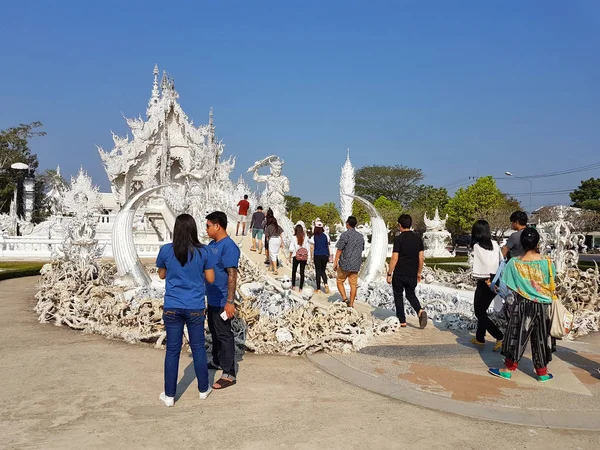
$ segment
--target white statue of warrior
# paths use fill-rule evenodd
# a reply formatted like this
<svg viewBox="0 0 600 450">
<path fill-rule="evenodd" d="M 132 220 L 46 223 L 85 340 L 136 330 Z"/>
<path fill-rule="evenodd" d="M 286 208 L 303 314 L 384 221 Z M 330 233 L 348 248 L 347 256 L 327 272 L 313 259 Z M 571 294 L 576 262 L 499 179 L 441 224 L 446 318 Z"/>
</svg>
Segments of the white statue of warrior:
<svg viewBox="0 0 600 450">
<path fill-rule="evenodd" d="M 275 216 L 278 220 L 286 216 L 286 206 L 285 195 L 290 189 L 290 184 L 288 178 L 282 175 L 283 160 L 276 156 L 269 156 L 261 161 L 257 161 L 253 166 L 248 169 L 248 172 L 254 172 L 253 179 L 259 183 L 266 183 L 266 187 L 261 195 L 261 204 L 265 210 L 270 207 L 273 211 Z M 270 168 L 270 175 L 259 175 L 258 170 L 262 167 L 267 166 L 268 164 Z"/>
</svg>

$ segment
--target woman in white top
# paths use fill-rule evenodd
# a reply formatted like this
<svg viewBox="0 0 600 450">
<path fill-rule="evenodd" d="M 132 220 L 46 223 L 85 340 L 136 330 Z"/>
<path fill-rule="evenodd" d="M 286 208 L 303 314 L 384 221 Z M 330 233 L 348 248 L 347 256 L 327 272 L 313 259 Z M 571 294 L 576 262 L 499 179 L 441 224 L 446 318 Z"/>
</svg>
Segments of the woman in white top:
<svg viewBox="0 0 600 450">
<path fill-rule="evenodd" d="M 305 275 L 305 268 L 309 257 L 310 247 L 309 241 L 301 224 L 296 224 L 294 231 L 294 237 L 291 241 L 289 249 L 290 253 L 290 261 L 292 264 L 292 288 L 295 289 L 296 283 L 296 275 L 298 267 L 300 268 L 300 279 L 299 290 L 302 291 L 304 285 Z"/>
<path fill-rule="evenodd" d="M 503 334 L 488 316 L 487 311 L 495 296 L 494 292 L 490 289 L 490 283 L 498 269 L 502 258 L 502 254 L 498 244 L 492 240 L 490 227 L 488 222 L 484 220 L 479 220 L 472 226 L 471 240 L 473 256 L 473 277 L 477 280 L 477 285 L 474 297 L 474 311 L 478 321 L 477 324 L 476 336 L 471 341 L 473 344 L 481 346 L 485 345 L 485 335 L 487 330 L 496 340 L 493 350 L 496 351 L 500 350 L 502 346 Z"/>
</svg>

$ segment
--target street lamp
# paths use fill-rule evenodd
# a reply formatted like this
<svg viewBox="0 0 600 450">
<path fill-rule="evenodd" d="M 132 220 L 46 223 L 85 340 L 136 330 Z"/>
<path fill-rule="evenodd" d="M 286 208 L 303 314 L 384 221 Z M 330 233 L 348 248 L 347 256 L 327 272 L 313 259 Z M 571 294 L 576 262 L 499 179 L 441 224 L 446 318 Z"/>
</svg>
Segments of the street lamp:
<svg viewBox="0 0 600 450">
<path fill-rule="evenodd" d="M 529 195 L 529 211 L 530 215 L 533 212 L 531 208 L 532 208 L 532 182 L 530 179 L 513 175 L 511 172 L 507 171 L 504 174 L 510 177 L 513 177 L 524 180 L 529 182 L 530 186 Z"/>
<path fill-rule="evenodd" d="M 31 168 L 26 164 L 21 162 L 17 162 L 10 165 L 11 169 L 19 171 L 22 170 L 28 170 Z M 17 181 L 17 186 L 15 186 L 14 194 L 14 198 L 15 212 L 17 212 L 19 208 L 17 195 L 18 191 L 18 183 Z"/>
</svg>

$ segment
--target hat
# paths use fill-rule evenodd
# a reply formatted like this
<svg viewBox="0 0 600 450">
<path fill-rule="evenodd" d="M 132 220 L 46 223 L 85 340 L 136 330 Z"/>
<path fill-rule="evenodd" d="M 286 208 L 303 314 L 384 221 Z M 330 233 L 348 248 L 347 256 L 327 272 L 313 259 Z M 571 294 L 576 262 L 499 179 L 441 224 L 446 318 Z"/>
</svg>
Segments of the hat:
<svg viewBox="0 0 600 450">
<path fill-rule="evenodd" d="M 320 221 L 316 221 L 315 223 L 315 227 L 321 227 L 321 228 L 323 227 L 323 223 Z"/>
</svg>

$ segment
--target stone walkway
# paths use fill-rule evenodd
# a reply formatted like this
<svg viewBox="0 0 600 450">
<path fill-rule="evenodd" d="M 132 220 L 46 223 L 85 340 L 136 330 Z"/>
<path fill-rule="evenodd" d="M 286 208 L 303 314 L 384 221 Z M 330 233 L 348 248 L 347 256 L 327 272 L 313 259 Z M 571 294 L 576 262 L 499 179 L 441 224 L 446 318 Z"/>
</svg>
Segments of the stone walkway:
<svg viewBox="0 0 600 450">
<path fill-rule="evenodd" d="M 495 378 L 487 373 L 487 367 L 501 367 L 503 363 L 500 354 L 492 352 L 491 342 L 482 350 L 469 343 L 473 335 L 469 332 L 440 329 L 431 321 L 425 330 L 419 329 L 417 319 L 409 320 L 409 326 L 392 335 L 377 337 L 363 351 L 346 355 L 318 354 L 309 356 L 310 360 L 326 372 L 366 389 L 415 404 L 448 412 L 497 421 L 535 426 L 600 430 L 600 336 L 596 336 L 586 342 L 560 342 L 549 367 L 555 378 L 550 382 L 541 384 L 535 378 L 530 355 L 525 355 L 512 381 Z M 251 244 L 250 237 L 234 237 L 244 251 L 267 275 L 274 279 L 262 263 L 264 257 L 248 250 Z M 340 298 L 331 282 L 332 291 L 331 295 L 317 294 L 310 300 L 314 303 L 325 308 Z M 394 314 L 359 302 L 354 305 L 359 311 L 374 314 L 381 318 Z M 291 272 L 287 266 L 279 269 L 279 277 Z"/>
</svg>

